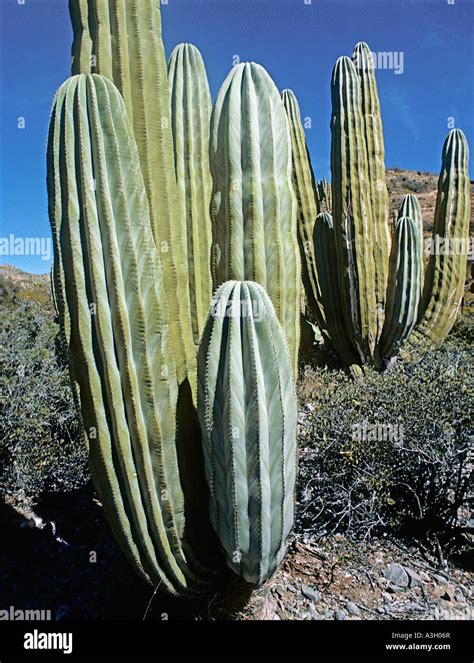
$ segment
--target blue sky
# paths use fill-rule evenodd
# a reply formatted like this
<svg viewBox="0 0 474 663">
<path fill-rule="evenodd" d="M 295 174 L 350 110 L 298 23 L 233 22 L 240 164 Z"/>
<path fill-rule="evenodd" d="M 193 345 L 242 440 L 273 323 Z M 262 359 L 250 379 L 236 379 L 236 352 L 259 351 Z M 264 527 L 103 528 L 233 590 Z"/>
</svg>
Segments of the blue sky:
<svg viewBox="0 0 474 663">
<path fill-rule="evenodd" d="M 265 66 L 279 88 L 291 87 L 298 96 L 303 116 L 311 118 L 312 128 L 306 131 L 316 177 L 329 176 L 330 118 L 330 73 L 338 56 L 350 55 L 356 41 L 367 41 L 373 52 L 403 52 L 403 73 L 396 74 L 394 70 L 377 70 L 377 77 L 384 127 L 387 166 L 438 172 L 442 145 L 448 130 L 449 118 L 465 132 L 470 143 L 474 145 L 474 85 L 473 81 L 474 47 L 472 28 L 474 21 L 474 0 L 424 0 L 311 0 L 244 0 L 169 0 L 162 8 L 165 47 L 168 55 L 176 43 L 187 41 L 199 46 L 206 63 L 213 98 L 237 55 L 243 61 L 252 60 Z M 51 103 L 56 89 L 69 74 L 71 31 L 66 0 L 0 0 L 0 237 L 49 237 L 45 180 L 45 145 Z M 10 262 L 25 270 L 40 273 L 48 270 L 50 263 L 37 256 L 0 256 L 0 262 Z M 25 127 L 18 129 L 19 117 L 24 117 Z"/>
</svg>

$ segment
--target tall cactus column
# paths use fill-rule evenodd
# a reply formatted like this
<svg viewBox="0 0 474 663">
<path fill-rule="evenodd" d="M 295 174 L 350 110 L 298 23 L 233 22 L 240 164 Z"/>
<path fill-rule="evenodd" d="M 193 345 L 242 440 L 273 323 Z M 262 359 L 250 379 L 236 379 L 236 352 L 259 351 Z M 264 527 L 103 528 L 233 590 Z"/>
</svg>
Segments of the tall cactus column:
<svg viewBox="0 0 474 663">
<path fill-rule="evenodd" d="M 155 0 L 69 0 L 74 36 L 72 74 L 93 72 L 106 76 L 117 86 L 124 100 L 138 150 L 150 212 L 150 221 L 155 241 L 163 267 L 164 286 L 169 306 L 172 345 L 175 356 L 180 383 L 188 374 L 193 387 L 195 382 L 195 351 L 192 334 L 186 250 L 186 228 L 183 204 L 176 185 L 167 66 L 161 35 L 160 3 Z"/>
<path fill-rule="evenodd" d="M 48 145 L 48 197 L 55 252 L 55 283 L 61 326 L 67 346 L 69 362 L 80 394 L 82 418 L 90 449 L 90 459 L 96 484 L 105 510 L 120 544 L 135 567 L 148 581 L 173 593 L 188 595 L 201 585 L 201 568 L 185 541 L 186 521 L 176 444 L 176 424 L 177 380 L 161 267 L 152 234 L 147 201 L 138 154 L 122 98 L 113 84 L 104 77 L 95 74 L 74 76 L 63 84 L 57 93 L 52 113 Z"/>
<path fill-rule="evenodd" d="M 367 167 L 370 201 L 372 210 L 373 228 L 373 253 L 374 259 L 375 293 L 377 312 L 377 343 L 381 335 L 384 322 L 384 316 L 389 267 L 390 246 L 391 242 L 389 200 L 385 174 L 384 151 L 384 140 L 379 101 L 375 77 L 373 56 L 367 44 L 360 41 L 355 47 L 352 58 L 360 81 L 362 116 L 367 159 Z"/>
<path fill-rule="evenodd" d="M 296 375 L 299 340 L 300 262 L 297 233 L 296 202 L 292 184 L 291 146 L 287 119 L 278 90 L 265 70 L 255 63 L 245 63 L 234 67 L 221 87 L 212 113 L 210 153 L 213 182 L 213 232 L 216 286 L 230 279 L 257 281 L 267 290 L 288 340 L 293 368 Z"/>
<path fill-rule="evenodd" d="M 462 301 L 464 290 L 467 260 L 466 251 L 469 237 L 470 197 L 468 164 L 469 154 L 467 142 L 463 132 L 457 129 L 450 131 L 443 147 L 441 172 L 439 177 L 432 245 L 423 291 L 423 299 L 420 318 L 401 355 L 410 358 L 416 357 L 431 347 L 438 347 L 444 340 L 453 326 Z"/>
<path fill-rule="evenodd" d="M 212 105 L 205 67 L 199 50 L 191 44 L 181 44 L 174 49 L 170 58 L 168 70 L 171 95 L 171 113 L 174 144 L 174 153 L 178 187 L 184 202 L 187 236 L 187 255 L 192 328 L 196 351 L 212 299 L 211 261 L 212 229 L 210 215 L 210 205 L 212 193 L 212 182 L 209 161 L 210 120 Z"/>
<path fill-rule="evenodd" d="M 332 126 L 331 158 L 334 234 L 336 246 L 343 314 L 350 339 L 356 349 L 361 363 L 373 363 L 375 348 L 379 332 L 378 324 L 374 251 L 374 227 L 367 160 L 367 150 L 364 133 L 365 129 L 359 78 L 353 62 L 348 57 L 340 57 L 335 66 L 332 79 Z"/>
</svg>

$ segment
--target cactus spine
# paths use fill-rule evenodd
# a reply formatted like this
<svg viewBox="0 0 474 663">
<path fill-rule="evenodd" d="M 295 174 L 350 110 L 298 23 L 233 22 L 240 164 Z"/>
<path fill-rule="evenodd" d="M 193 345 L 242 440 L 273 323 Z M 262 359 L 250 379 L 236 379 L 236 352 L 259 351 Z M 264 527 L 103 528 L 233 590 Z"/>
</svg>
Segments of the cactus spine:
<svg viewBox="0 0 474 663">
<path fill-rule="evenodd" d="M 210 212 L 210 204 L 212 193 L 212 183 L 209 162 L 209 142 L 211 107 L 211 97 L 205 67 L 199 50 L 191 44 L 180 44 L 172 52 L 168 67 L 171 96 L 171 114 L 174 144 L 174 156 L 178 187 L 182 193 L 181 197 L 184 201 L 187 233 L 187 251 L 191 315 L 194 343 L 197 348 L 212 298 L 212 285 L 210 264 L 212 235 Z"/>
<path fill-rule="evenodd" d="M 205 329 L 198 355 L 198 403 L 205 455 L 205 467 L 210 490 L 210 517 L 225 551 L 228 566 L 249 582 L 258 584 L 272 574 L 284 554 L 286 539 L 293 522 L 296 461 L 296 434 L 297 410 L 291 363 L 285 337 L 270 300 L 261 286 L 251 282 L 226 282 L 217 291 Z"/>
<path fill-rule="evenodd" d="M 105 77 L 94 75 L 76 75 L 63 84 L 56 95 L 51 118 L 48 145 L 48 197 L 55 252 L 55 286 L 61 323 L 72 371 L 79 387 L 83 424 L 88 437 L 91 464 L 100 496 L 113 529 L 125 553 L 145 579 L 174 593 L 188 594 L 194 582 L 199 587 L 197 564 L 191 552 L 184 552 L 184 502 L 175 443 L 176 429 L 177 376 L 173 357 L 161 268 L 152 235 L 145 189 L 137 151 L 123 101 L 115 86 Z"/>
<path fill-rule="evenodd" d="M 387 305 L 384 328 L 380 344 L 380 350 L 382 358 L 389 358 L 399 350 L 400 346 L 408 337 L 417 321 L 419 304 L 422 290 L 423 262 L 422 247 L 418 224 L 412 219 L 408 217 L 401 217 L 396 224 L 390 264 L 390 278 L 387 296 Z"/>
<path fill-rule="evenodd" d="M 296 203 L 291 179 L 292 173 L 290 138 L 286 116 L 278 91 L 266 71 L 256 63 L 245 63 L 234 67 L 221 87 L 212 113 L 211 128 L 210 158 L 213 181 L 213 233 L 216 286 L 228 280 L 252 280 L 261 284 L 268 292 L 288 340 L 294 372 L 296 376 L 299 337 L 300 263 L 297 234 Z"/>
<path fill-rule="evenodd" d="M 416 357 L 430 347 L 437 347 L 442 344 L 454 323 L 462 301 L 467 265 L 466 251 L 469 234 L 470 204 L 469 176 L 468 167 L 469 151 L 464 133 L 458 129 L 454 129 L 448 135 L 443 147 L 441 172 L 439 177 L 432 245 L 423 292 L 423 300 L 419 322 L 403 350 L 402 357 Z"/>
<path fill-rule="evenodd" d="M 333 110 L 332 125 L 331 160 L 334 232 L 343 312 L 347 330 L 361 363 L 373 363 L 375 347 L 378 336 L 378 323 L 376 289 L 376 270 L 373 252 L 374 242 L 374 222 L 370 197 L 367 149 L 364 134 L 365 123 L 362 107 L 359 77 L 352 61 L 346 57 L 340 57 L 335 66 L 332 79 L 332 100 Z"/>
<path fill-rule="evenodd" d="M 160 3 L 153 0 L 70 0 L 70 11 L 74 37 L 72 51 L 73 55 L 72 74 L 97 72 L 114 82 L 122 95 L 137 145 L 150 213 L 150 221 L 163 268 L 164 285 L 170 313 L 171 339 L 180 383 L 188 374 L 193 387 L 195 380 L 195 351 L 193 343 L 188 283 L 186 249 L 186 230 L 183 203 L 178 194 L 174 162 L 167 66 L 161 36 Z"/>
</svg>

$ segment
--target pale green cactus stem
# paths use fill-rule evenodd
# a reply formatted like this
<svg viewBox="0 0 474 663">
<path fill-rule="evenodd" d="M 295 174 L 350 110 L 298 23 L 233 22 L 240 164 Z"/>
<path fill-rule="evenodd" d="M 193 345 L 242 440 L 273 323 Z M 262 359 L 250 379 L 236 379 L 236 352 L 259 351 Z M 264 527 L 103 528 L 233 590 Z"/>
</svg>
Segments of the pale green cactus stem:
<svg viewBox="0 0 474 663">
<path fill-rule="evenodd" d="M 209 141 L 212 104 L 205 67 L 199 50 L 191 44 L 180 44 L 172 52 L 168 67 L 171 96 L 171 114 L 174 144 L 174 155 L 178 186 L 185 208 L 187 239 L 187 253 L 192 327 L 194 343 L 197 349 L 212 298 L 211 261 L 212 229 L 210 215 L 210 205 L 212 193 L 212 182 L 209 163 Z"/>
<path fill-rule="evenodd" d="M 372 209 L 373 229 L 373 247 L 375 274 L 375 293 L 377 312 L 377 333 L 376 342 L 380 337 L 383 329 L 391 240 L 389 199 L 386 183 L 384 156 L 384 141 L 379 99 L 377 89 L 373 56 L 367 44 L 360 42 L 355 46 L 352 57 L 360 82 L 363 128 L 367 158 L 367 167 L 370 203 Z"/>
<path fill-rule="evenodd" d="M 412 219 L 417 229 L 421 245 L 423 248 L 424 244 L 423 223 L 421 206 L 417 197 L 412 194 L 406 194 L 403 199 L 398 212 L 398 219 L 404 217 L 408 217 Z"/>
<path fill-rule="evenodd" d="M 70 0 L 70 11 L 74 34 L 72 74 L 94 72 L 106 76 L 117 86 L 123 98 L 138 150 L 150 212 L 150 222 L 163 269 L 164 286 L 169 308 L 172 344 L 180 382 L 189 377 L 192 388 L 195 389 L 195 350 L 192 333 L 186 253 L 186 227 L 183 203 L 177 190 L 171 123 L 170 97 L 167 74 L 167 65 L 161 35 L 160 3 L 154 0 Z"/>
<path fill-rule="evenodd" d="M 297 408 L 291 363 L 285 336 L 270 300 L 261 285 L 250 282 L 226 282 L 216 293 L 198 353 L 198 407 L 203 437 L 206 473 L 210 491 L 210 517 L 225 552 L 228 566 L 249 582 L 259 584 L 271 575 L 284 555 L 285 543 L 293 523 L 296 464 L 296 440 Z"/>
<path fill-rule="evenodd" d="M 397 353 L 402 344 L 408 337 L 417 321 L 423 282 L 423 250 L 419 230 L 419 224 L 414 220 L 408 217 L 401 217 L 397 222 L 394 232 L 394 238 L 390 263 L 390 275 L 387 296 L 387 304 L 384 328 L 380 343 L 380 355 L 382 359 L 390 358 Z"/>
<path fill-rule="evenodd" d="M 308 149 L 306 144 L 305 133 L 301 121 L 301 115 L 297 99 L 293 91 L 287 89 L 282 92 L 282 100 L 288 119 L 292 150 L 293 176 L 293 185 L 296 196 L 297 204 L 298 235 L 302 264 L 302 274 L 304 286 L 309 305 L 315 316 L 320 328 L 325 329 L 325 315 L 320 303 L 321 297 L 315 271 L 315 263 L 313 241 L 313 230 L 318 210 L 315 182 Z"/>
<path fill-rule="evenodd" d="M 230 279 L 256 281 L 266 288 L 288 340 L 294 373 L 296 376 L 299 339 L 299 319 L 301 270 L 297 235 L 296 202 L 292 184 L 291 146 L 287 119 L 278 90 L 263 67 L 254 63 L 242 63 L 232 69 L 220 90 L 212 113 L 211 126 L 210 161 L 213 180 L 213 232 L 216 286 Z"/>
<path fill-rule="evenodd" d="M 107 78 L 95 74 L 74 76 L 60 87 L 53 106 L 48 143 L 48 198 L 55 253 L 55 282 L 61 326 L 73 375 L 80 398 L 82 419 L 90 450 L 90 460 L 97 488 L 107 516 L 122 548 L 141 575 L 154 585 L 179 595 L 188 595 L 201 585 L 201 568 L 184 540 L 186 526 L 184 501 L 177 455 L 175 418 L 178 387 L 161 267 L 152 234 L 144 183 L 132 130 L 119 92 Z"/>
<path fill-rule="evenodd" d="M 402 356 L 416 359 L 431 347 L 439 347 L 445 339 L 454 324 L 463 299 L 467 261 L 467 246 L 469 238 L 470 203 L 470 185 L 468 167 L 469 149 L 464 133 L 458 129 L 453 129 L 448 135 L 443 147 L 441 172 L 439 176 L 432 245 L 423 291 L 423 301 L 418 322 L 402 352 Z"/>
<path fill-rule="evenodd" d="M 340 57 L 335 66 L 332 79 L 332 127 L 331 159 L 334 233 L 337 256 L 339 280 L 343 313 L 350 340 L 356 349 L 361 364 L 373 364 L 375 347 L 378 337 L 378 324 L 374 251 L 374 223 L 371 204 L 365 135 L 365 123 L 362 106 L 359 76 L 350 58 Z"/>
</svg>

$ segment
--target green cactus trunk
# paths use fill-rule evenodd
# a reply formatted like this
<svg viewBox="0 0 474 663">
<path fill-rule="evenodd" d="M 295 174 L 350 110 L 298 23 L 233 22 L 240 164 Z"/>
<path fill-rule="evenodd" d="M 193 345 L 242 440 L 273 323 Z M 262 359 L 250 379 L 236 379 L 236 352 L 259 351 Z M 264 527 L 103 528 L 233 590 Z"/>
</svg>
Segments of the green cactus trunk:
<svg viewBox="0 0 474 663">
<path fill-rule="evenodd" d="M 331 183 L 325 178 L 317 182 L 317 191 L 318 207 L 321 212 L 326 212 L 332 215 L 332 192 Z"/>
<path fill-rule="evenodd" d="M 204 444 L 206 473 L 210 490 L 210 517 L 225 551 L 228 566 L 249 582 L 259 584 L 272 574 L 285 553 L 285 542 L 292 526 L 294 511 L 294 494 L 296 467 L 296 437 L 297 409 L 291 362 L 285 337 L 270 300 L 262 287 L 255 283 L 226 282 L 216 293 L 198 353 L 198 393 L 199 413 Z"/>
<path fill-rule="evenodd" d="M 396 224 L 390 264 L 390 277 L 387 296 L 387 307 L 384 328 L 380 343 L 380 355 L 382 359 L 389 358 L 397 353 L 401 345 L 408 337 L 417 321 L 423 281 L 423 258 L 418 223 L 408 217 L 401 217 Z"/>
<path fill-rule="evenodd" d="M 391 238 L 389 200 L 386 182 L 384 159 L 384 140 L 379 101 L 375 77 L 373 56 L 367 44 L 360 41 L 355 47 L 352 58 L 360 81 L 362 115 L 367 159 L 367 169 L 370 201 L 373 223 L 373 250 L 375 273 L 375 293 L 377 316 L 377 331 L 376 342 L 378 342 L 383 329 L 387 285 L 388 281 L 389 262 Z"/>
<path fill-rule="evenodd" d="M 366 143 L 364 134 L 365 122 L 362 105 L 359 77 L 352 61 L 345 56 L 337 60 L 332 79 L 332 126 L 331 160 L 334 231 L 343 314 L 350 340 L 356 349 L 360 364 L 370 364 L 374 362 L 374 353 L 377 340 L 379 319 L 377 311 L 376 280 L 376 269 L 374 257 L 374 222 L 371 205 Z"/>
<path fill-rule="evenodd" d="M 73 376 L 80 394 L 82 418 L 90 449 L 90 461 L 100 497 L 119 543 L 135 567 L 147 581 L 172 593 L 187 595 L 200 586 L 201 568 L 184 540 L 186 526 L 184 501 L 177 455 L 175 421 L 178 387 L 161 267 L 152 234 L 145 188 L 137 150 L 122 98 L 113 84 L 104 77 L 95 74 L 74 76 L 63 84 L 56 95 L 51 118 L 48 145 L 48 184 L 49 212 L 55 248 L 55 287 L 61 324 Z"/>
<path fill-rule="evenodd" d="M 166 60 L 161 35 L 160 3 L 153 0 L 70 0 L 70 12 L 74 35 L 72 73 L 98 73 L 113 81 L 122 95 L 138 149 L 150 213 L 150 221 L 163 269 L 164 286 L 170 313 L 171 339 L 180 383 L 187 377 L 195 389 L 195 351 L 192 332 L 186 249 L 186 228 L 183 203 L 177 190 L 174 162 L 170 102 Z"/>
<path fill-rule="evenodd" d="M 319 302 L 319 307 L 324 313 L 324 328 L 332 345 L 338 354 L 344 366 L 352 372 L 357 372 L 357 354 L 350 342 L 346 329 L 341 303 L 341 294 L 338 280 L 336 251 L 332 216 L 328 212 L 323 212 L 318 215 L 314 224 L 313 239 L 315 262 L 315 279 L 318 284 Z"/>
<path fill-rule="evenodd" d="M 318 206 L 314 176 L 308 151 L 298 103 L 295 94 L 290 90 L 284 90 L 282 94 L 282 100 L 288 119 L 292 149 L 293 179 L 293 185 L 297 202 L 297 217 L 298 235 L 302 266 L 302 279 L 309 305 L 314 314 L 320 329 L 325 330 L 325 315 L 321 303 L 321 295 L 316 275 L 313 241 L 313 230 L 318 210 Z"/>
<path fill-rule="evenodd" d="M 216 286 L 230 279 L 256 281 L 265 287 L 275 308 L 288 340 L 294 373 L 296 376 L 299 340 L 300 268 L 296 215 L 296 202 L 291 179 L 292 175 L 291 150 L 287 119 L 278 91 L 266 71 L 256 63 L 246 63 L 234 67 L 222 86 L 214 107 L 211 122 L 210 158 L 213 181 L 213 232 Z"/>
<path fill-rule="evenodd" d="M 210 262 L 211 257 L 212 229 L 210 215 L 210 205 L 212 194 L 212 182 L 209 161 L 210 120 L 212 104 L 205 67 L 199 50 L 191 44 L 180 44 L 173 50 L 168 67 L 171 96 L 171 113 L 174 144 L 174 153 L 178 187 L 185 202 L 185 210 L 187 234 L 187 253 L 192 327 L 194 343 L 197 349 L 212 298 L 212 284 Z"/>
<path fill-rule="evenodd" d="M 468 167 L 469 152 L 466 138 L 462 131 L 455 129 L 450 132 L 443 147 L 441 172 L 439 177 L 433 234 L 434 250 L 431 251 L 423 290 L 423 301 L 419 320 L 404 349 L 402 355 L 406 358 L 416 359 L 431 347 L 439 347 L 445 339 L 452 327 L 459 311 L 464 293 L 467 259 L 466 251 L 469 237 L 470 203 L 470 185 Z"/>
</svg>

